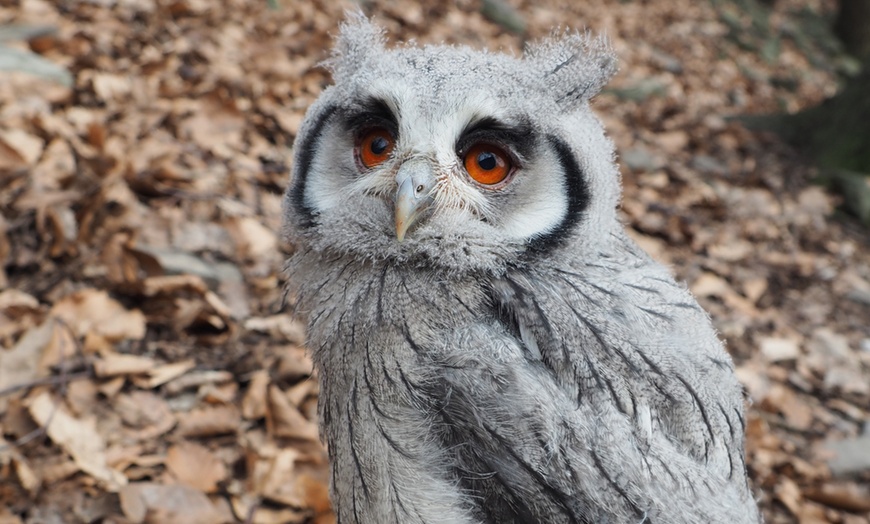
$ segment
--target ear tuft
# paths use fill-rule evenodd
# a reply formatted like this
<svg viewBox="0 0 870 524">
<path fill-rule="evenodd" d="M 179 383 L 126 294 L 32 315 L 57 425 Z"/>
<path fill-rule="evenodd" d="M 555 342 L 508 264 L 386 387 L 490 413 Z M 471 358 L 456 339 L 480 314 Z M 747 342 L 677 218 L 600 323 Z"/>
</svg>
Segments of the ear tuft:
<svg viewBox="0 0 870 524">
<path fill-rule="evenodd" d="M 587 101 L 597 94 L 601 89 L 617 71 L 617 60 L 606 38 L 592 36 L 588 33 L 568 32 L 555 33 L 542 41 L 529 45 L 526 50 L 526 60 L 533 64 L 541 81 L 559 106 L 565 110 L 570 110 Z"/>
<path fill-rule="evenodd" d="M 347 73 L 353 72 L 365 67 L 366 62 L 370 60 L 372 56 L 379 54 L 383 51 L 385 40 L 383 29 L 370 21 L 361 10 L 347 11 L 345 19 L 341 24 L 339 33 L 331 57 L 323 63 L 331 72 L 336 83 L 341 82 L 343 76 Z"/>
</svg>

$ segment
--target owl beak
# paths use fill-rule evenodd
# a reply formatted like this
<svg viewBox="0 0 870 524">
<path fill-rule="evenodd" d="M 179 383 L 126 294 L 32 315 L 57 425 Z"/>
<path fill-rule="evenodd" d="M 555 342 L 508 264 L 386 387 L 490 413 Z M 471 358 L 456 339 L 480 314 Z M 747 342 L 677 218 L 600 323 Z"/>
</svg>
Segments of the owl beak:
<svg viewBox="0 0 870 524">
<path fill-rule="evenodd" d="M 436 184 L 436 180 L 432 173 L 430 168 L 425 162 L 412 160 L 401 167 L 396 177 L 398 187 L 395 202 L 395 219 L 396 237 L 399 242 L 403 241 L 407 232 L 419 219 L 429 207 L 432 201 L 431 193 Z"/>
</svg>

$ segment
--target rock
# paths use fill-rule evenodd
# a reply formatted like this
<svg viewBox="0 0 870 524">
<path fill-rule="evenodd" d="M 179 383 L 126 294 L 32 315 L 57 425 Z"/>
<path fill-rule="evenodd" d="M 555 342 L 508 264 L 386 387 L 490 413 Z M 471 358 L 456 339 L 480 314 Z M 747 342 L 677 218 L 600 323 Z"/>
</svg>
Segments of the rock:
<svg viewBox="0 0 870 524">
<path fill-rule="evenodd" d="M 502 0 L 483 0 L 481 7 L 481 12 L 483 16 L 508 30 L 518 34 L 524 34 L 526 30 L 526 23 L 522 15 L 517 10 L 507 3 Z"/>
<path fill-rule="evenodd" d="M 851 300 L 865 305 L 870 305 L 870 292 L 863 290 L 858 289 L 854 289 L 847 292 L 846 297 Z"/>
<path fill-rule="evenodd" d="M 683 67 L 681 62 L 678 58 L 659 49 L 653 49 L 651 56 L 652 62 L 664 70 L 674 74 L 681 74 L 683 71 Z"/>
<path fill-rule="evenodd" d="M 634 171 L 652 171 L 663 167 L 665 163 L 645 148 L 640 146 L 629 149 L 622 153 L 621 158 L 625 165 Z"/>
<path fill-rule="evenodd" d="M 858 352 L 851 349 L 846 337 L 827 328 L 820 328 L 815 330 L 811 339 L 806 343 L 807 357 L 805 363 L 815 371 L 824 375 L 823 387 L 826 391 L 837 390 L 846 393 L 861 395 L 870 395 L 870 385 L 863 374 Z"/>
<path fill-rule="evenodd" d="M 759 345 L 762 355 L 770 362 L 777 362 L 796 359 L 800 354 L 798 344 L 795 340 L 784 338 L 766 337 L 761 340 Z"/>
<path fill-rule="evenodd" d="M 718 160 L 708 155 L 695 155 L 690 162 L 691 167 L 700 173 L 707 174 L 712 174 L 721 176 L 729 174 L 728 167 Z"/>
<path fill-rule="evenodd" d="M 824 446 L 826 450 L 831 452 L 834 455 L 828 459 L 828 465 L 833 475 L 837 477 L 870 472 L 870 434 L 855 438 L 829 442 Z"/>
</svg>

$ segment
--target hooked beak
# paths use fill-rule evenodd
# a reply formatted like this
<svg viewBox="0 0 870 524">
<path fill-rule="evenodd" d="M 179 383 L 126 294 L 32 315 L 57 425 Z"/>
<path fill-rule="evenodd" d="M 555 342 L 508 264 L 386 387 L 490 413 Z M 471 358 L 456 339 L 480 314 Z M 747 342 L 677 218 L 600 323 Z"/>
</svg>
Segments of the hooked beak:
<svg viewBox="0 0 870 524">
<path fill-rule="evenodd" d="M 428 163 L 422 159 L 412 159 L 405 163 L 399 170 L 396 177 L 397 187 L 395 202 L 395 217 L 396 237 L 399 242 L 403 241 L 407 232 L 419 219 L 429 207 L 433 200 L 431 194 L 436 184 L 436 180 Z"/>
</svg>

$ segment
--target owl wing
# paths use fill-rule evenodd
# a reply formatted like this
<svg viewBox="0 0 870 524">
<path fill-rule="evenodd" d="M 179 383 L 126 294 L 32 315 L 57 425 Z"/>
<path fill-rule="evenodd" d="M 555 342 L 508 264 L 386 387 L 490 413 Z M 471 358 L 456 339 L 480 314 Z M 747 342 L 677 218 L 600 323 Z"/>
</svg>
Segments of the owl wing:
<svg viewBox="0 0 870 524">
<path fill-rule="evenodd" d="M 498 522 L 686 522 L 758 522 L 757 509 L 749 494 L 742 457 L 742 399 L 729 362 L 706 316 L 689 295 L 664 274 L 644 272 L 650 279 L 626 280 L 634 286 L 618 291 L 614 283 L 598 279 L 594 285 L 585 287 L 586 277 L 568 270 L 561 281 L 524 274 L 509 275 L 492 286 L 497 320 L 456 330 L 433 368 L 440 378 L 441 412 L 464 469 L 460 476 L 471 492 L 481 494 L 481 507 L 488 520 Z M 659 302 L 618 295 L 629 289 L 657 295 Z M 682 318 L 664 321 L 685 309 Z M 673 311 L 670 304 L 686 304 Z"/>
</svg>

